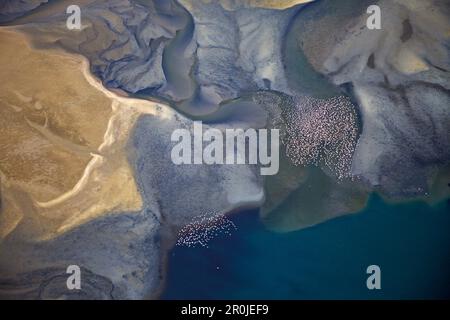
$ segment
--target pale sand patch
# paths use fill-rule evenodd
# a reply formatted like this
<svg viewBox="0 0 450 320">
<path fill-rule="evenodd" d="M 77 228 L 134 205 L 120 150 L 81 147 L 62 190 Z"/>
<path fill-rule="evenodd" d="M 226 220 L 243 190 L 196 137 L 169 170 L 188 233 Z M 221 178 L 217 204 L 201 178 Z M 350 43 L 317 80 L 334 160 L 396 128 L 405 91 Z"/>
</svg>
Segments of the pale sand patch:
<svg viewBox="0 0 450 320">
<path fill-rule="evenodd" d="M 9 80 L 0 82 L 0 168 L 2 205 L 0 219 L 0 239 L 12 231 L 28 240 L 38 240 L 49 239 L 70 229 L 109 212 L 136 211 L 142 207 L 142 201 L 125 153 L 125 147 L 131 130 L 140 114 L 147 113 L 170 119 L 174 114 L 168 107 L 148 101 L 125 98 L 107 90 L 89 73 L 89 64 L 85 58 L 61 52 L 36 50 L 29 46 L 26 36 L 11 28 L 1 28 L 0 33 L 1 52 L 0 59 L 0 78 Z"/>
<path fill-rule="evenodd" d="M 315 0 L 243 0 L 239 1 L 233 0 L 219 0 L 220 4 L 227 10 L 236 10 L 242 8 L 249 8 L 254 7 L 258 8 L 279 9 L 286 9 L 295 6 L 295 5 L 309 3 Z M 197 0 L 182 0 L 181 2 L 187 9 L 191 9 L 191 5 L 192 1 L 199 1 Z M 208 3 L 215 2 L 215 0 L 200 0 L 204 3 Z"/>
<path fill-rule="evenodd" d="M 393 64 L 396 69 L 403 74 L 410 75 L 418 73 L 429 70 L 429 67 L 425 61 L 417 54 L 406 46 L 402 46 L 398 51 L 397 55 L 393 59 Z"/>
</svg>

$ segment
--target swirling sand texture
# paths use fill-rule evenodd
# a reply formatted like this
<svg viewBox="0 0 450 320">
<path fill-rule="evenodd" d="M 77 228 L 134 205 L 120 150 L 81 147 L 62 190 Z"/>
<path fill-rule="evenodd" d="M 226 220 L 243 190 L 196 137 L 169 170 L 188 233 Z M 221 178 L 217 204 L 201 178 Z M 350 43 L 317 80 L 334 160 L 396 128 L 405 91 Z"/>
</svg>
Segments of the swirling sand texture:
<svg viewBox="0 0 450 320">
<path fill-rule="evenodd" d="M 374 1 L 348 0 L 344 1 L 182 0 L 81 0 L 82 30 L 67 30 L 65 8 L 74 1 L 26 1 L 6 0 L 0 6 L 0 110 L 0 296 L 7 298 L 130 298 L 157 297 L 164 282 L 164 264 L 166 249 L 173 245 L 178 231 L 200 216 L 229 213 L 242 207 L 258 207 L 266 226 L 282 232 L 304 228 L 363 208 L 371 191 L 393 200 L 420 199 L 432 203 L 450 196 L 448 185 L 450 154 L 449 5 L 445 0 L 417 0 L 375 1 L 383 11 L 382 30 L 366 29 L 367 6 Z M 191 130 L 194 118 L 204 120 L 204 128 L 280 128 L 280 169 L 278 175 L 261 178 L 258 165 L 174 165 L 170 158 L 170 134 L 179 127 Z M 80 265 L 86 281 L 81 291 L 69 292 L 63 288 L 66 267 L 71 264 Z"/>
</svg>

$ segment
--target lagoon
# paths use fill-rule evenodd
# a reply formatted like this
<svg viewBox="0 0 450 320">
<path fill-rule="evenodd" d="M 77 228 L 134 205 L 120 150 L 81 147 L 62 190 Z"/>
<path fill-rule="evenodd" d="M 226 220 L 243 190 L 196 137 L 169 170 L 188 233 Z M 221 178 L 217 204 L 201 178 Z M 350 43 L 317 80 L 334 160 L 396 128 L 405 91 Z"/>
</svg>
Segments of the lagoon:
<svg viewBox="0 0 450 320">
<path fill-rule="evenodd" d="M 170 253 L 166 288 L 162 298 L 169 299 L 413 299 L 450 298 L 450 253 L 448 249 L 450 242 L 450 204 L 448 200 L 434 206 L 417 201 L 400 204 L 388 204 L 376 195 L 372 195 L 366 208 L 358 214 L 340 217 L 302 230 L 286 233 L 275 233 L 266 229 L 260 221 L 257 210 L 243 212 L 230 217 L 238 229 L 230 236 L 218 237 L 210 242 L 208 248 L 175 247 Z M 367 275 L 366 268 L 371 264 L 380 265 L 382 290 L 368 290 L 366 286 Z"/>
</svg>

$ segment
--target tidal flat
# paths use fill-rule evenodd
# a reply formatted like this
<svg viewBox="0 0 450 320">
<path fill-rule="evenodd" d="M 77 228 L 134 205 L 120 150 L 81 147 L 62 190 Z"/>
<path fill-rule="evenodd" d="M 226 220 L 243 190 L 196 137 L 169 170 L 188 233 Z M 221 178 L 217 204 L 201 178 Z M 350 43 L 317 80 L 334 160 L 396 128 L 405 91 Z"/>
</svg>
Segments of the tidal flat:
<svg viewBox="0 0 450 320">
<path fill-rule="evenodd" d="M 194 297 L 218 298 L 409 298 L 448 297 L 448 245 L 448 199 L 450 195 L 450 62 L 448 53 L 450 10 L 445 0 L 375 0 L 382 13 L 381 29 L 367 28 L 368 8 L 372 1 L 351 0 L 281 1 L 257 0 L 78 0 L 81 17 L 79 29 L 67 28 L 69 1 L 7 0 L 0 7 L 0 276 L 0 296 L 10 299 L 126 299 Z M 226 134 L 227 130 L 279 130 L 279 170 L 272 176 L 261 175 L 261 163 L 204 163 L 180 165 L 171 160 L 174 143 L 170 138 L 177 129 L 192 135 L 195 121 L 203 121 L 202 131 Z M 370 263 L 382 266 L 385 292 L 370 295 L 364 286 L 365 268 Z M 66 290 L 66 267 L 77 264 L 83 276 L 82 290 Z M 177 244 L 205 243 L 207 248 L 181 248 Z M 187 288 L 197 280 L 198 291 Z M 205 281 L 191 275 L 201 273 Z"/>
</svg>

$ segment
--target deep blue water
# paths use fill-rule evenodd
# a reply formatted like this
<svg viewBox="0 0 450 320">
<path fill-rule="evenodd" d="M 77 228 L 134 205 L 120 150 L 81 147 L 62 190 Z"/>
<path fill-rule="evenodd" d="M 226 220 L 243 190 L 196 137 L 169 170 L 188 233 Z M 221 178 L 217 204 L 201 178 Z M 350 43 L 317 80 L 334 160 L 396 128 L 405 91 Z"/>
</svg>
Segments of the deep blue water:
<svg viewBox="0 0 450 320">
<path fill-rule="evenodd" d="M 341 217 L 304 230 L 283 234 L 268 231 L 259 220 L 257 211 L 244 212 L 231 217 L 238 229 L 230 236 L 220 236 L 209 243 L 209 248 L 175 247 L 170 253 L 167 282 L 163 299 L 370 299 L 385 298 L 389 299 L 450 298 L 450 205 L 448 200 L 432 207 L 420 202 L 390 205 L 374 194 L 370 200 L 365 210 L 358 214 Z M 381 271 L 381 290 L 368 290 L 366 286 L 366 267 L 372 264 L 380 265 Z"/>
</svg>

